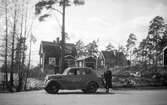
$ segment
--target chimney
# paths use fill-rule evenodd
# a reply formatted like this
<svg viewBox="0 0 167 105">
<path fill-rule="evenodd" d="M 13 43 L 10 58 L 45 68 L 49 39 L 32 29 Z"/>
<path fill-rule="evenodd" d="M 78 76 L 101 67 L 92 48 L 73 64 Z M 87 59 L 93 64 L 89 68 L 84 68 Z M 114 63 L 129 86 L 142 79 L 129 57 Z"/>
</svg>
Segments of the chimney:
<svg viewBox="0 0 167 105">
<path fill-rule="evenodd" d="M 57 37 L 57 40 L 56 38 L 58 45 L 60 42 L 59 41 L 59 37 Z"/>
<path fill-rule="evenodd" d="M 53 41 L 54 45 L 56 42 L 54 39 Z"/>
</svg>

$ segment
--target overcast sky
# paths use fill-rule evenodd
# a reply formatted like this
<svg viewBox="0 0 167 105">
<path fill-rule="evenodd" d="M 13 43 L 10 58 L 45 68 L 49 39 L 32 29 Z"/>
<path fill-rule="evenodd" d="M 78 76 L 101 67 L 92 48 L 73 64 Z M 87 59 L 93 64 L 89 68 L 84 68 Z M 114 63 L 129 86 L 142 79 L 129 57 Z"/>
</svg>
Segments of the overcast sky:
<svg viewBox="0 0 167 105">
<path fill-rule="evenodd" d="M 85 5 L 81 6 L 75 6 L 67 7 L 66 12 L 66 31 L 69 35 L 70 39 L 66 41 L 74 43 L 80 39 L 80 40 L 84 41 L 85 45 L 93 40 L 99 39 L 99 49 L 101 50 L 105 49 L 105 46 L 110 42 L 116 47 L 121 44 L 121 45 L 125 45 L 126 41 L 127 40 L 130 33 L 132 33 L 136 34 L 139 43 L 143 38 L 147 37 L 146 36 L 148 31 L 149 21 L 153 19 L 154 17 L 158 15 L 164 17 L 165 21 L 167 18 L 167 0 L 85 0 Z M 33 32 L 34 36 L 38 39 L 37 43 L 33 46 L 33 55 L 34 55 L 36 59 L 32 59 L 34 63 L 38 63 L 39 55 L 38 57 L 39 45 L 41 40 L 47 41 L 51 41 L 56 40 L 56 37 L 60 37 L 61 33 L 61 30 L 59 25 L 61 20 L 61 19 L 59 14 L 55 12 L 56 16 L 57 17 L 53 17 L 46 19 L 46 21 L 40 23 L 36 21 L 34 25 Z"/>
</svg>

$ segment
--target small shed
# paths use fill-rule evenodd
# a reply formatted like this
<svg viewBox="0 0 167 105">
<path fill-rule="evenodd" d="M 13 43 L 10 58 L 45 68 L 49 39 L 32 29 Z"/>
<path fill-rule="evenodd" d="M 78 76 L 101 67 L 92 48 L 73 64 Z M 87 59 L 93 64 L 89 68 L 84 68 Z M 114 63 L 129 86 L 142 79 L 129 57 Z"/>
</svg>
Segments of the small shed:
<svg viewBox="0 0 167 105">
<path fill-rule="evenodd" d="M 79 67 L 89 67 L 93 69 L 96 69 L 97 65 L 96 63 L 97 61 L 96 57 L 81 57 L 77 59 L 76 62 L 76 66 Z"/>
</svg>

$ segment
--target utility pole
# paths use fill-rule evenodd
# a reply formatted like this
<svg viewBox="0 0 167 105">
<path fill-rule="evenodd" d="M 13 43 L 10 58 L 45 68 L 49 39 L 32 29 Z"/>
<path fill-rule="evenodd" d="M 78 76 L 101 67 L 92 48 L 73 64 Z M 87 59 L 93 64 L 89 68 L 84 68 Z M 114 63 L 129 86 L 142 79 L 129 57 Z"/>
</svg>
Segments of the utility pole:
<svg viewBox="0 0 167 105">
<path fill-rule="evenodd" d="M 63 8 L 62 19 L 62 35 L 61 48 L 62 48 L 61 51 L 62 49 L 61 54 L 61 64 L 60 73 L 62 73 L 64 69 L 64 67 L 65 61 L 64 63 L 65 59 L 64 61 L 65 51 L 65 12 L 66 4 L 67 0 L 63 0 L 62 3 Z"/>
</svg>

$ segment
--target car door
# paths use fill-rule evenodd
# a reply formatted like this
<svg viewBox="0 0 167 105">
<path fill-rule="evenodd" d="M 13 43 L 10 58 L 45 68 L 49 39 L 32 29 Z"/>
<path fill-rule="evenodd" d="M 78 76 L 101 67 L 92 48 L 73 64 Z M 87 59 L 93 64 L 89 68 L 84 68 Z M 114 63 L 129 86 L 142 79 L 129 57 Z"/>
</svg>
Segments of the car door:
<svg viewBox="0 0 167 105">
<path fill-rule="evenodd" d="M 85 73 L 83 68 L 78 68 L 77 71 L 77 76 L 76 74 L 74 83 L 77 89 L 83 89 L 85 85 L 85 82 L 87 78 L 86 73 Z"/>
<path fill-rule="evenodd" d="M 79 81 L 80 81 L 80 76 L 79 78 L 77 71 L 78 73 L 78 69 L 77 68 L 73 68 L 71 69 L 70 69 L 66 76 L 64 78 L 63 83 L 66 89 L 77 89 Z"/>
<path fill-rule="evenodd" d="M 77 67 L 76 74 L 73 78 L 73 87 L 74 85 L 76 89 L 81 89 L 82 88 L 84 84 L 82 83 L 84 83 L 84 79 L 82 73 L 81 75 L 81 70 L 82 69 L 78 68 Z"/>
<path fill-rule="evenodd" d="M 79 84 L 78 82 L 79 86 L 78 84 L 79 87 L 77 88 L 81 89 L 85 88 L 87 84 L 90 79 L 90 73 L 89 69 L 85 68 L 80 68 L 80 74 L 78 75 L 80 79 Z"/>
</svg>

